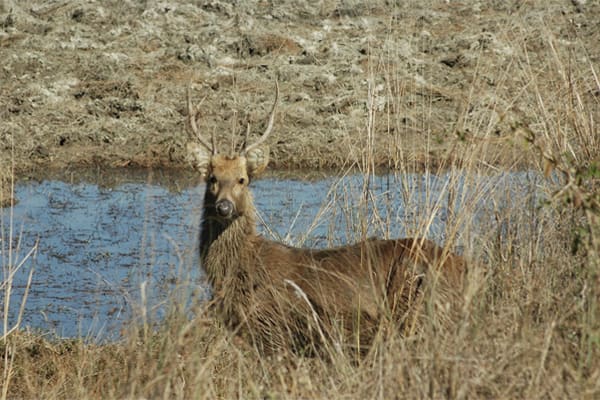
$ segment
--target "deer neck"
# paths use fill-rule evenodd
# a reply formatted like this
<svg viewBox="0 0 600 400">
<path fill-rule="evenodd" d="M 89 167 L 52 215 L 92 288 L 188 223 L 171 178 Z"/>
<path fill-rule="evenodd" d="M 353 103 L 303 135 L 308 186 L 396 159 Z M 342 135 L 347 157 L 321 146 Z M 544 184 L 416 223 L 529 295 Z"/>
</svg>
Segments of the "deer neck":
<svg viewBox="0 0 600 400">
<path fill-rule="evenodd" d="M 218 216 L 214 206 L 215 200 L 211 194 L 207 192 L 204 201 L 204 210 L 200 238 L 200 258 L 210 282 L 216 290 L 221 289 L 241 275 L 245 275 L 246 264 L 252 252 L 251 247 L 254 239 L 257 235 L 256 226 L 256 213 L 250 192 L 246 200 L 247 207 L 242 214 L 233 219 L 223 219 Z"/>
</svg>

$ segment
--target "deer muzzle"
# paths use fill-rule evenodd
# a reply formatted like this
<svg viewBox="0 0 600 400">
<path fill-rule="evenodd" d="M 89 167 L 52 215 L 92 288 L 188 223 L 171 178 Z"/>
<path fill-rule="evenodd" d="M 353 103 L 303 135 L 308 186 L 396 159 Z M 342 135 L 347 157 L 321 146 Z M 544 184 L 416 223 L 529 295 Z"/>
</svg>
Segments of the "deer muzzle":
<svg viewBox="0 0 600 400">
<path fill-rule="evenodd" d="M 225 218 L 229 218 L 233 215 L 234 209 L 234 205 L 230 200 L 224 199 L 223 200 L 219 200 L 215 205 L 216 210 L 218 215 L 221 217 Z"/>
</svg>

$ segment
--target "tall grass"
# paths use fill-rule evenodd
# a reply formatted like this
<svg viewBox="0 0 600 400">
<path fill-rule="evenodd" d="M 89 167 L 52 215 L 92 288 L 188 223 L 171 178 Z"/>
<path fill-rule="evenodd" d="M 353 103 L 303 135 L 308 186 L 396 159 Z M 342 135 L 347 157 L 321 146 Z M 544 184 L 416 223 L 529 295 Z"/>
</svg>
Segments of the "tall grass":
<svg viewBox="0 0 600 400">
<path fill-rule="evenodd" d="M 360 358 L 333 348 L 326 357 L 302 357 L 290 352 L 264 356 L 223 327 L 201 303 L 194 311 L 194 320 L 174 301 L 166 319 L 154 330 L 132 325 L 119 343 L 96 345 L 77 340 L 47 340 L 41 335 L 29 334 L 6 324 L 12 272 L 28 258 L 12 255 L 14 229 L 2 241 L 4 312 L 2 382 L 3 398 L 278 398 L 597 398 L 600 394 L 600 213 L 598 189 L 598 158 L 600 147 L 596 131 L 598 100 L 587 96 L 589 85 L 600 91 L 597 73 L 593 65 L 567 66 L 555 43 L 548 43 L 553 55 L 548 66 L 556 71 L 556 80 L 547 88 L 525 62 L 517 67 L 527 85 L 528 104 L 538 110 L 539 120 L 514 123 L 511 140 L 521 143 L 510 149 L 519 160 L 530 159 L 538 178 L 531 180 L 531 197 L 515 205 L 513 193 L 492 183 L 508 171 L 492 166 L 494 121 L 478 114 L 476 121 L 463 121 L 481 128 L 477 140 L 449 138 L 447 145 L 457 156 L 436 164 L 425 158 L 425 175 L 446 176 L 440 190 L 434 190 L 425 178 L 421 187 L 410 184 L 407 177 L 422 168 L 404 151 L 402 129 L 381 132 L 377 119 L 383 119 L 388 126 L 400 127 L 397 72 L 373 64 L 370 79 L 386 76 L 387 108 L 377 109 L 373 90 L 366 93 L 366 126 L 360 130 L 363 155 L 357 167 L 365 177 L 364 186 L 356 188 L 363 203 L 351 205 L 343 190 L 334 189 L 319 218 L 339 208 L 349 222 L 345 239 L 362 239 L 374 229 L 385 237 L 393 224 L 402 223 L 410 236 L 429 236 L 435 216 L 445 215 L 446 223 L 441 238 L 448 251 L 461 251 L 471 261 L 468 281 L 458 301 L 458 311 L 448 326 L 434 286 L 428 290 L 421 313 L 421 326 L 402 335 L 393 330 L 383 330 L 368 353 Z M 405 203 L 413 205 L 401 222 L 391 214 L 373 212 L 374 194 L 368 183 L 376 171 L 375 154 L 382 135 L 392 136 L 397 146 L 388 148 L 400 162 L 389 167 L 403 185 L 401 191 Z M 434 112 L 434 105 L 424 104 L 424 112 Z M 434 140 L 424 126 L 424 141 Z"/>
<path fill-rule="evenodd" d="M 22 249 L 20 240 L 21 236 L 13 222 L 13 214 L 11 207 L 7 222 L 1 213 L 0 218 L 0 263 L 2 270 L 2 279 L 0 283 L 0 293 L 2 300 L 2 308 L 0 312 L 2 319 L 2 335 L 0 339 L 2 354 L 2 388 L 1 395 L 3 400 L 8 397 L 12 379 L 15 373 L 15 358 L 18 351 L 18 341 L 13 340 L 14 333 L 19 331 L 24 314 L 25 306 L 31 285 L 34 270 L 33 263 L 37 249 L 37 244 L 27 250 Z M 14 173 L 8 173 L 9 179 L 3 180 L 4 170 L 0 174 L 0 204 L 12 205 L 14 201 Z M 24 288 L 19 288 L 24 292 L 17 296 L 13 296 L 13 286 L 15 275 L 23 272 L 27 273 L 27 281 Z M 17 311 L 14 310 L 13 297 L 20 298 Z M 10 170 L 14 172 L 14 162 Z M 29 271 L 22 271 L 28 269 Z"/>
</svg>

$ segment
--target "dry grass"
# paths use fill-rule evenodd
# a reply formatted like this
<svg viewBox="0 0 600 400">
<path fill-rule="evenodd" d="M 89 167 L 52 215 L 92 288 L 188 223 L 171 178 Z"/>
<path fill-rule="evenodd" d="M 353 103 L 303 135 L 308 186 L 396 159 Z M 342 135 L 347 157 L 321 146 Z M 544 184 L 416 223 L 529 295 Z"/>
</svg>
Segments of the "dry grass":
<svg viewBox="0 0 600 400">
<path fill-rule="evenodd" d="M 80 0 L 56 2 L 22 1 L 0 2 L 0 58 L 7 60 L 0 71 L 0 116 L 0 159 L 10 158 L 10 141 L 15 141 L 18 174 L 75 165 L 186 167 L 185 88 L 192 81 L 203 102 L 202 128 L 229 139 L 232 133 L 242 136 L 249 122 L 254 132 L 260 132 L 272 98 L 272 81 L 279 75 L 283 102 L 275 124 L 277 139 L 271 142 L 273 161 L 278 168 L 342 168 L 362 158 L 359 134 L 365 127 L 367 85 L 375 95 L 375 108 L 384 117 L 375 121 L 377 140 L 371 154 L 375 163 L 383 167 L 417 164 L 424 170 L 471 152 L 470 144 L 485 139 L 490 150 L 481 161 L 505 167 L 529 167 L 529 158 L 522 156 L 510 133 L 513 123 L 531 123 L 542 116 L 534 108 L 532 76 L 542 84 L 541 91 L 549 93 L 565 79 L 549 62 L 553 56 L 548 41 L 560 44 L 565 74 L 575 72 L 573 66 L 598 63 L 600 35 L 595 23 L 600 5 L 592 0 L 578 6 L 563 0 L 531 0 L 527 2 L 427 1 L 320 1 L 238 1 L 234 8 L 228 1 L 198 2 L 149 0 L 144 2 L 103 1 L 101 5 Z M 593 76 L 575 74 L 570 77 L 581 81 L 581 95 L 594 102 Z"/>
<path fill-rule="evenodd" d="M 304 398 L 599 398 L 600 392 L 600 213 L 598 183 L 600 145 L 597 133 L 600 85 L 596 67 L 590 63 L 571 63 L 571 56 L 552 39 L 542 44 L 550 50 L 544 65 L 554 79 L 541 81 L 525 56 L 531 43 L 520 42 L 517 30 L 509 32 L 515 44 L 523 47 L 523 55 L 507 71 L 481 70 L 473 77 L 468 105 L 461 114 L 453 129 L 459 140 L 442 139 L 424 125 L 420 136 L 403 136 L 406 124 L 398 111 L 407 106 L 398 68 L 372 60 L 368 63 L 370 88 L 364 94 L 366 108 L 363 126 L 352 139 L 353 165 L 368 175 L 381 166 L 377 159 L 396 160 L 389 166 L 403 174 L 426 168 L 427 173 L 450 172 L 450 185 L 422 218 L 406 222 L 409 233 L 426 232 L 437 204 L 458 203 L 462 207 L 450 216 L 445 240 L 448 246 L 460 245 L 473 263 L 468 282 L 459 302 L 460 313 L 449 326 L 440 323 L 434 288 L 427 293 L 420 328 L 404 336 L 392 331 L 380 337 L 366 356 L 357 360 L 355 355 L 332 351 L 330 357 L 307 358 L 288 353 L 265 356 L 238 340 L 200 305 L 191 321 L 175 302 L 168 317 L 155 329 L 133 325 L 118 344 L 96 345 L 79 340 L 58 340 L 18 330 L 4 336 L 0 345 L 3 398 L 267 398 L 271 399 Z M 525 160 L 541 174 L 558 177 L 560 185 L 547 193 L 547 202 L 530 206 L 490 204 L 490 230 L 482 231 L 472 227 L 474 210 L 487 199 L 476 195 L 463 199 L 455 186 L 474 184 L 476 176 L 501 174 L 511 168 L 499 169 L 481 161 L 507 156 L 495 147 L 497 127 L 504 129 L 512 166 Z M 498 85 L 508 77 L 521 79 L 524 90 L 491 105 L 478 95 L 479 79 L 496 72 Z M 514 122 L 502 118 L 517 104 L 526 104 L 536 112 Z M 430 159 L 426 154 L 439 139 L 449 157 Z M 418 159 L 404 150 L 408 137 L 424 149 Z M 435 114 L 435 103 L 415 102 L 425 115 Z M 375 222 L 357 218 L 356 233 Z M 378 107 L 378 93 L 388 93 L 384 107 Z M 391 221 L 380 220 L 382 233 Z M 3 251 L 3 268 L 9 268 Z M 397 144 L 388 148 L 380 145 L 389 142 Z"/>
</svg>

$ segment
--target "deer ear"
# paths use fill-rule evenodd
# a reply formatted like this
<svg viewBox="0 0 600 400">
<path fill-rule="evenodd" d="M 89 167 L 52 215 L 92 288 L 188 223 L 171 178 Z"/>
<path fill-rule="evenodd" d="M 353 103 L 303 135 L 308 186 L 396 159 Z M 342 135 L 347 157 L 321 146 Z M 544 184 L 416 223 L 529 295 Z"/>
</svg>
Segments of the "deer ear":
<svg viewBox="0 0 600 400">
<path fill-rule="evenodd" d="M 248 175 L 251 177 L 255 177 L 264 171 L 268 164 L 269 160 L 269 150 L 268 146 L 267 146 L 253 148 L 247 153 L 245 155 L 247 161 L 247 165 Z"/>
<path fill-rule="evenodd" d="M 200 172 L 202 178 L 206 179 L 210 163 L 211 155 L 206 148 L 199 144 L 194 142 L 189 142 L 187 145 L 187 153 L 186 160 L 196 169 Z"/>
</svg>

